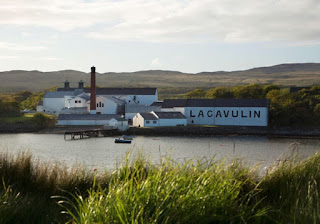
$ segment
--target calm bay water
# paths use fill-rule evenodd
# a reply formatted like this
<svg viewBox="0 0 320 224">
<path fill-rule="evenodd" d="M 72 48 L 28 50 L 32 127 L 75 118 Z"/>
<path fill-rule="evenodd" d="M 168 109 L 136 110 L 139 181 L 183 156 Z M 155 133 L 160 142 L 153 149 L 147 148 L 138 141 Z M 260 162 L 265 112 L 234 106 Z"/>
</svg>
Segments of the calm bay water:
<svg viewBox="0 0 320 224">
<path fill-rule="evenodd" d="M 41 161 L 53 163 L 58 162 L 63 162 L 70 166 L 76 163 L 84 163 L 90 168 L 105 168 L 112 169 L 124 159 L 126 152 L 132 150 L 133 157 L 140 151 L 149 159 L 156 163 L 159 161 L 162 156 L 168 156 L 177 161 L 182 161 L 192 159 L 210 158 L 215 155 L 218 158 L 224 158 L 228 159 L 237 158 L 241 158 L 251 165 L 259 163 L 262 167 L 269 166 L 284 154 L 289 155 L 294 147 L 293 143 L 298 143 L 299 156 L 306 157 L 320 150 L 320 139 L 271 138 L 258 136 L 236 136 L 214 137 L 149 137 L 137 136 L 132 142 L 132 144 L 114 144 L 114 137 L 105 137 L 65 141 L 62 134 L 0 134 L 0 153 L 9 153 L 16 155 L 20 152 L 27 151 L 32 153 L 33 157 Z"/>
</svg>

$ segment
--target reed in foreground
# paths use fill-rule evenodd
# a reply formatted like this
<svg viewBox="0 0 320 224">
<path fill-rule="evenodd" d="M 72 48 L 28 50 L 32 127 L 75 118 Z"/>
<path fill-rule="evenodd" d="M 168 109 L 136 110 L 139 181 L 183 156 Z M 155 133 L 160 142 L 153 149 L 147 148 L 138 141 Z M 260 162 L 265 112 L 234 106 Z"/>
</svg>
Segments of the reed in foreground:
<svg viewBox="0 0 320 224">
<path fill-rule="evenodd" d="M 260 196 L 265 197 L 264 204 L 273 208 L 269 213 L 270 216 L 281 223 L 320 223 L 320 199 L 319 195 L 320 191 L 320 154 L 315 154 L 314 156 L 302 161 L 296 161 L 291 158 L 290 160 L 282 162 L 280 165 L 276 166 L 272 172 L 265 176 L 261 182 L 261 187 L 263 190 Z"/>
<path fill-rule="evenodd" d="M 146 159 L 139 157 L 130 165 L 128 155 L 122 167 L 111 174 L 108 188 L 103 188 L 98 185 L 90 189 L 88 198 L 84 198 L 80 195 L 72 195 L 76 202 L 73 206 L 76 212 L 71 212 L 64 202 L 73 203 L 69 200 L 60 202 L 68 211 L 75 223 L 239 223 L 256 222 L 266 214 L 267 209 L 260 206 L 260 202 L 256 197 L 259 192 L 256 184 L 252 182 L 252 177 L 249 169 L 243 167 L 238 161 L 228 166 L 223 162 L 211 160 L 194 163 L 190 161 L 183 164 L 178 164 L 168 159 L 164 159 L 161 164 L 156 166 L 148 163 Z"/>
<path fill-rule="evenodd" d="M 61 208 L 57 206 L 56 201 L 51 199 L 51 195 L 62 194 L 66 191 L 73 193 L 78 189 L 85 192 L 93 185 L 93 174 L 88 171 L 82 166 L 76 166 L 68 169 L 64 164 L 48 164 L 33 160 L 31 153 L 21 153 L 15 157 L 7 153 L 0 155 L 0 223 L 49 223 L 64 222 L 70 218 L 65 215 L 61 214 Z"/>
</svg>

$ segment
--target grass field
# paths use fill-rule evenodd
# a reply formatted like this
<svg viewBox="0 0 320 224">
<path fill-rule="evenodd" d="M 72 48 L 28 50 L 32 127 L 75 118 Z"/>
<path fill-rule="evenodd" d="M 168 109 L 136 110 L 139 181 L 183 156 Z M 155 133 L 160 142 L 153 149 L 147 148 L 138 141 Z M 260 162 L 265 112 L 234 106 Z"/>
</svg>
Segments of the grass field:
<svg viewBox="0 0 320 224">
<path fill-rule="evenodd" d="M 24 113 L 22 116 L 18 117 L 0 117 L 0 122 L 3 123 L 10 123 L 23 122 L 30 121 L 34 115 L 34 113 Z"/>
</svg>

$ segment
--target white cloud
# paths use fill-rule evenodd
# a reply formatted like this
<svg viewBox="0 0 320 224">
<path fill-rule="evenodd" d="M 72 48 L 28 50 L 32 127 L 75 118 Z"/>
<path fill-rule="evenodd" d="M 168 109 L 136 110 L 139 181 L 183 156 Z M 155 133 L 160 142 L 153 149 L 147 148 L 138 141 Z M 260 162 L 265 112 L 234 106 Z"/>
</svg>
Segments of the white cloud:
<svg viewBox="0 0 320 224">
<path fill-rule="evenodd" d="M 13 51 L 40 51 L 45 50 L 48 48 L 41 46 L 31 46 L 24 44 L 19 44 L 4 42 L 0 42 L 0 49 L 3 49 Z"/>
<path fill-rule="evenodd" d="M 154 58 L 151 62 L 151 67 L 155 68 L 159 68 L 163 66 L 163 65 L 159 58 Z"/>
<path fill-rule="evenodd" d="M 0 56 L 0 59 L 3 60 L 16 60 L 20 58 L 19 56 Z"/>
<path fill-rule="evenodd" d="M 32 58 L 35 60 L 52 61 L 60 61 L 65 60 L 63 58 L 51 57 L 36 57 L 38 58 Z"/>
<path fill-rule="evenodd" d="M 142 0 L 125 0 L 121 1 L 99 0 L 86 1 L 82 0 L 36 0 L 32 1 L 18 0 L 2 0 L 0 8 L 0 25 L 36 26 L 47 27 L 61 31 L 69 31 L 74 29 L 93 28 L 98 29 L 88 33 L 88 37 L 101 39 L 158 42 L 178 42 L 182 43 L 189 42 L 217 41 L 234 42 L 271 41 L 312 42 L 317 42 L 320 38 L 320 0 L 266 0 L 262 1 L 250 0 L 160 0 L 156 1 Z"/>
</svg>

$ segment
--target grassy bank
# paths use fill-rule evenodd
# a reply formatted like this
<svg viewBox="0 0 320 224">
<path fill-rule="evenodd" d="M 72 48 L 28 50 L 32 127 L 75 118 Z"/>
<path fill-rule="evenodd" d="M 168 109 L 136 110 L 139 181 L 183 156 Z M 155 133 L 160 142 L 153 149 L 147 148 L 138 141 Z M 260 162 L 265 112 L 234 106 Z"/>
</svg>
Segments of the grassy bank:
<svg viewBox="0 0 320 224">
<path fill-rule="evenodd" d="M 31 122 L 32 120 L 33 115 L 34 117 L 34 113 L 26 113 L 21 116 L 15 117 L 0 117 L 0 122 L 3 123 L 8 123 L 25 122 Z"/>
<path fill-rule="evenodd" d="M 64 223 L 68 222 L 77 223 L 304 223 L 309 222 L 316 223 L 320 221 L 319 179 L 320 163 L 320 155 L 317 154 L 304 161 L 291 160 L 283 162 L 274 167 L 263 178 L 258 178 L 254 168 L 246 167 L 238 159 L 229 164 L 214 159 L 180 163 L 164 158 L 159 165 L 150 164 L 146 159 L 141 156 L 129 163 L 129 153 L 125 158 L 123 164 L 112 172 L 89 170 L 79 165 L 69 169 L 62 164 L 45 164 L 33 160 L 31 154 L 21 154 L 15 158 L 7 154 L 2 154 L 0 158 L 0 175 L 1 179 L 0 196 L 0 223 Z"/>
</svg>

